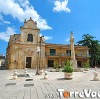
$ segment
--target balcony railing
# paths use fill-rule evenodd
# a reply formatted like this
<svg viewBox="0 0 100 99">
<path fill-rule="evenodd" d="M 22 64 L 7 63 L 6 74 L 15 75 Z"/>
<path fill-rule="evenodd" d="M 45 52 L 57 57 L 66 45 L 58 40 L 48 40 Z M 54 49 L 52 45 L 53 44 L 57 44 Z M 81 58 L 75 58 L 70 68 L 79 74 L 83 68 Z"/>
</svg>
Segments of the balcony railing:
<svg viewBox="0 0 100 99">
<path fill-rule="evenodd" d="M 75 54 L 76 57 L 92 57 L 88 54 Z"/>
<path fill-rule="evenodd" d="M 69 54 L 65 53 L 46 53 L 46 56 L 58 56 L 67 57 L 71 57 L 71 54 L 67 53 Z M 75 54 L 75 57 L 90 57 L 90 55 L 88 54 Z"/>
<path fill-rule="evenodd" d="M 64 52 L 63 54 L 59 53 L 46 53 L 46 56 L 72 56 L 69 54 L 65 54 Z"/>
<path fill-rule="evenodd" d="M 46 53 L 46 56 L 59 56 L 59 54 L 55 53 Z"/>
<path fill-rule="evenodd" d="M 63 53 L 59 55 L 62 56 L 66 56 L 70 57 L 71 55 L 72 54 Z"/>
</svg>

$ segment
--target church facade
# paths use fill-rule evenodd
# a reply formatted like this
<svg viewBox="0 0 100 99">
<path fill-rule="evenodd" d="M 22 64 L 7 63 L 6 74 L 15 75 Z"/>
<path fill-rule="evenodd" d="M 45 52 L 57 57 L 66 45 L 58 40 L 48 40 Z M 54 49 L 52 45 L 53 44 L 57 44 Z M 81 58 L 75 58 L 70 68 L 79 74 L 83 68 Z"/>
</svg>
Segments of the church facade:
<svg viewBox="0 0 100 99">
<path fill-rule="evenodd" d="M 37 68 L 38 65 L 39 67 L 40 68 L 53 67 L 55 63 L 56 63 L 62 67 L 63 67 L 64 63 L 66 59 L 70 60 L 71 58 L 71 50 L 70 45 L 58 44 L 49 44 L 45 43 L 44 37 L 42 35 L 40 38 L 40 31 L 38 27 L 37 29 L 37 23 L 35 22 L 30 18 L 27 22 L 25 19 L 24 24 L 24 26 L 20 27 L 20 34 L 17 34 L 11 35 L 9 41 L 7 49 L 6 58 L 6 65 L 7 69 L 14 69 L 33 68 Z M 84 62 L 89 62 L 89 58 L 88 49 L 89 51 L 88 47 L 84 46 L 75 45 L 75 57 L 77 61 L 78 66 L 81 67 L 83 66 Z M 39 48 L 39 51 L 37 51 L 37 48 Z"/>
</svg>

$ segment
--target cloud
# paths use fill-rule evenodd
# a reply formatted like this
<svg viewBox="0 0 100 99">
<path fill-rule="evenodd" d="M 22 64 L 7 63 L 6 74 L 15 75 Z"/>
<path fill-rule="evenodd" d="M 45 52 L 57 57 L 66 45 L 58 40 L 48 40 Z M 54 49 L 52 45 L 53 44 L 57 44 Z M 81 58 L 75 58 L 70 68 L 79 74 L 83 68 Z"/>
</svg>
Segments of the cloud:
<svg viewBox="0 0 100 99">
<path fill-rule="evenodd" d="M 21 23 L 22 21 L 23 23 L 24 19 L 29 19 L 31 16 L 33 20 L 38 22 L 37 23 L 38 28 L 43 29 L 41 30 L 52 29 L 50 26 L 48 26 L 46 19 L 43 19 L 34 8 L 35 7 L 31 6 L 28 0 L 3 0 L 5 1 L 0 0 L 0 13 L 2 13 L 2 15 L 11 15 L 14 19 L 18 19 Z"/>
<path fill-rule="evenodd" d="M 64 0 L 60 1 L 61 0 L 57 0 L 53 2 L 55 3 L 54 4 L 53 11 L 58 12 L 64 11 L 65 12 L 70 12 L 70 10 L 67 6 L 68 4 L 68 0 Z"/>
<path fill-rule="evenodd" d="M 11 22 L 7 21 L 4 20 L 2 15 L 0 13 L 0 19 L 1 23 L 0 21 L 1 25 L 2 23 L 7 24 L 11 24 L 9 23 Z"/>
<path fill-rule="evenodd" d="M 70 40 L 70 38 L 68 38 L 64 41 L 67 42 L 71 41 Z"/>
<path fill-rule="evenodd" d="M 3 17 L 0 13 L 0 20 L 3 20 Z"/>
<path fill-rule="evenodd" d="M 10 24 L 10 22 L 8 21 L 3 21 L 4 24 Z"/>
<path fill-rule="evenodd" d="M 0 39 L 5 41 L 8 42 L 10 37 L 10 35 L 16 34 L 14 29 L 10 27 L 9 26 L 5 32 L 0 32 Z"/>
<path fill-rule="evenodd" d="M 44 39 L 47 40 L 52 40 L 52 37 L 48 36 L 44 36 Z"/>
<path fill-rule="evenodd" d="M 44 38 L 47 42 L 47 40 L 52 40 L 52 37 L 50 36 L 44 36 Z M 40 37 L 43 36 L 42 32 L 41 34 L 40 32 Z"/>
<path fill-rule="evenodd" d="M 19 5 L 23 7 L 28 7 L 26 6 L 30 4 L 29 1 L 30 0 L 16 0 L 16 1 Z"/>
</svg>

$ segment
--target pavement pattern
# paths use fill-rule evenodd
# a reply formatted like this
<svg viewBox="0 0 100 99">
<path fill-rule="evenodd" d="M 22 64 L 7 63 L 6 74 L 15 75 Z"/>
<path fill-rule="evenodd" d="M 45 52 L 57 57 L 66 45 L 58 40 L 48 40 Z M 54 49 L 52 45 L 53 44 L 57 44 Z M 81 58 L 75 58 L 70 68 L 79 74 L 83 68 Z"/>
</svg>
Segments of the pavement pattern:
<svg viewBox="0 0 100 99">
<path fill-rule="evenodd" d="M 77 97 L 75 98 L 74 96 L 69 98 L 59 97 L 59 92 L 56 90 L 61 89 L 63 89 L 69 91 L 83 91 L 83 89 L 91 89 L 93 91 L 100 91 L 100 81 L 92 81 L 93 79 L 93 72 L 96 70 L 92 69 L 88 70 L 90 71 L 83 73 L 85 72 L 74 72 L 73 74 L 73 78 L 72 80 L 68 80 L 64 79 L 64 73 L 62 72 L 50 72 L 49 69 L 47 69 L 48 79 L 44 80 L 44 74 L 40 75 L 35 75 L 36 71 L 37 70 L 31 69 L 29 69 L 27 70 L 30 76 L 31 77 L 19 77 L 18 79 L 14 80 L 12 79 L 13 77 L 14 70 L 0 70 L 0 99 L 100 99 L 98 97 L 94 98 L 90 97 L 86 98 L 87 97 L 80 98 L 77 94 Z M 24 73 L 24 69 L 20 70 L 17 70 L 19 74 L 23 74 Z M 100 77 L 100 69 L 97 70 L 98 74 L 99 79 Z"/>
</svg>

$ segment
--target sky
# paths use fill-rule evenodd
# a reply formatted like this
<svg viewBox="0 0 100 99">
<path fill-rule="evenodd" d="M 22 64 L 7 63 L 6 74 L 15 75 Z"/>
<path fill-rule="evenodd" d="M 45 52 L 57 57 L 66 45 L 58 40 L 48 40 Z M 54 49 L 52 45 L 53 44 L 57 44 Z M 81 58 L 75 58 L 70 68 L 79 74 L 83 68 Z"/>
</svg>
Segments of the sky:
<svg viewBox="0 0 100 99">
<path fill-rule="evenodd" d="M 44 35 L 46 44 L 47 43 L 64 44 L 70 44 L 69 39 L 71 30 L 74 34 L 75 39 L 75 43 L 76 45 L 78 41 L 82 39 L 83 34 L 89 34 L 96 37 L 97 40 L 100 40 L 100 0 L 0 0 L 0 54 L 6 55 L 6 49 L 8 45 L 8 40 L 9 42 L 10 35 L 16 34 L 20 34 L 20 27 L 23 26 L 25 18 L 27 21 L 31 16 L 34 21 L 37 21 L 37 25 L 39 29 L 40 27 L 40 34 L 43 35 Z"/>
</svg>

